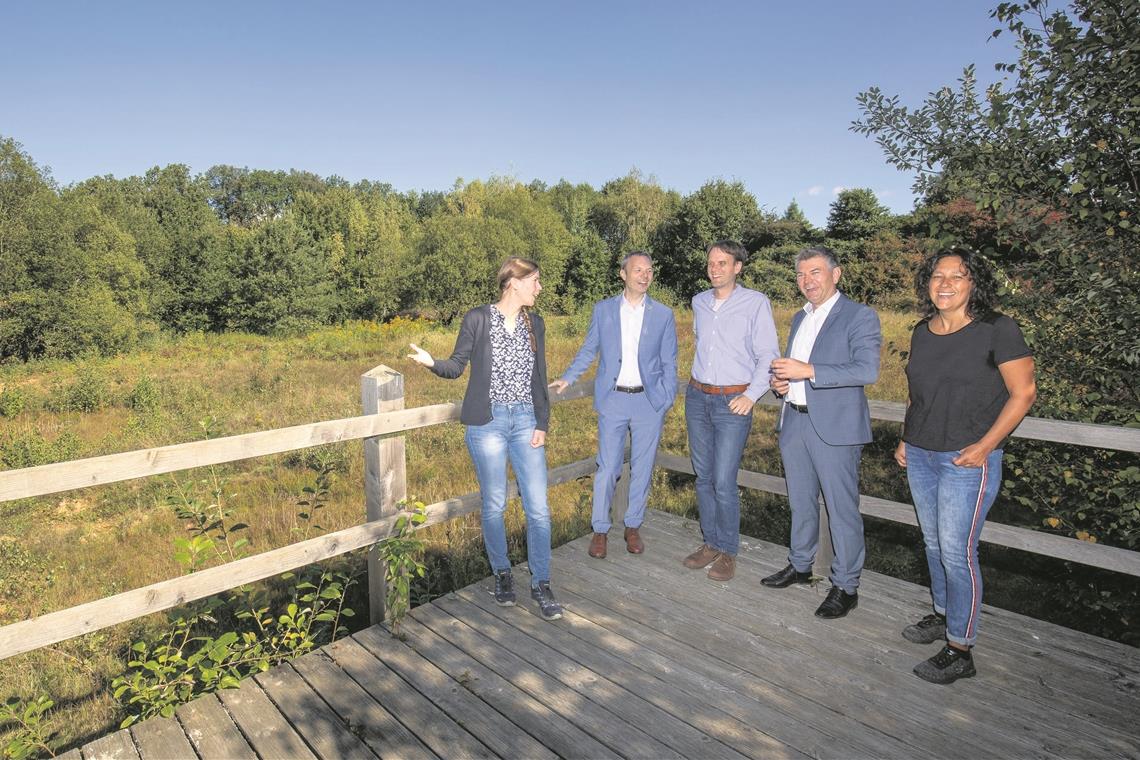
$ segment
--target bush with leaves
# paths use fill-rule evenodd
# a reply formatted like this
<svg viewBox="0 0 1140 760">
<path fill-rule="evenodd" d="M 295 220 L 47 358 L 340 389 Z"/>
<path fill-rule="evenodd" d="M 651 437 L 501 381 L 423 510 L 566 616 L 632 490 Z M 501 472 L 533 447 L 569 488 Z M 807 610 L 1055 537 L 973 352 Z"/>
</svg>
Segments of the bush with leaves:
<svg viewBox="0 0 1140 760">
<path fill-rule="evenodd" d="M 6 724 L 15 729 L 10 731 L 6 742 L 3 747 L 3 757 L 7 760 L 23 760 L 30 758 L 55 755 L 50 744 L 56 732 L 48 727 L 46 716 L 55 704 L 47 695 L 41 695 L 33 699 L 26 701 L 11 699 L 0 706 L 0 725 Z"/>
<path fill-rule="evenodd" d="M 384 563 L 387 594 L 386 605 L 393 636 L 400 637 L 400 625 L 410 607 L 410 593 L 412 580 L 425 575 L 426 567 L 422 561 L 424 542 L 415 536 L 416 529 L 426 520 L 425 505 L 418 501 L 410 504 L 405 500 L 400 502 L 399 507 L 403 512 L 396 521 L 392 534 L 377 545 L 380 560 Z"/>
<path fill-rule="evenodd" d="M 333 640 L 344 632 L 343 620 L 355 615 L 345 604 L 349 589 L 357 583 L 357 574 L 341 563 L 331 562 L 278 577 L 289 586 L 289 601 L 274 614 L 275 596 L 268 589 L 243 586 L 221 596 L 193 603 L 173 614 L 169 631 L 157 642 L 139 641 L 132 645 L 127 672 L 113 681 L 114 695 L 128 711 L 122 726 L 157 715 L 170 717 L 177 705 L 215 690 L 237 687 L 244 678 L 307 653 Z M 188 537 L 175 540 L 175 557 L 189 574 L 217 561 L 230 561 L 243 557 L 249 545 L 244 524 L 232 522 L 233 510 L 228 506 L 225 482 L 212 467 L 209 476 L 195 486 L 178 485 L 168 501 L 178 516 L 187 521 Z M 321 468 L 315 486 L 306 487 L 304 497 L 298 501 L 298 519 L 306 536 L 316 527 L 311 521 L 327 500 L 332 468 Z M 242 630 L 213 630 L 230 622 Z"/>
</svg>

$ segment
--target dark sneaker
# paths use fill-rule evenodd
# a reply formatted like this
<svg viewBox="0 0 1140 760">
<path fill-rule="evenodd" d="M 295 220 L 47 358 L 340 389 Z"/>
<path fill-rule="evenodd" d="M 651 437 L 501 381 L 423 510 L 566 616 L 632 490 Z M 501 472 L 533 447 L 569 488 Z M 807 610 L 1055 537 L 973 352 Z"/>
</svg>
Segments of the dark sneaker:
<svg viewBox="0 0 1140 760">
<path fill-rule="evenodd" d="M 934 656 L 914 667 L 913 672 L 921 678 L 929 682 L 943 685 L 952 683 L 960 678 L 965 678 L 977 675 L 971 652 L 963 651 L 946 645 Z"/>
<path fill-rule="evenodd" d="M 914 643 L 925 644 L 944 639 L 946 635 L 946 619 L 944 615 L 933 613 L 926 616 L 916 623 L 905 627 L 902 631 L 902 635 L 905 639 Z"/>
<path fill-rule="evenodd" d="M 548 581 L 540 581 L 537 586 L 532 588 L 531 593 L 532 598 L 536 601 L 540 611 L 541 616 L 545 619 L 550 621 L 562 618 L 562 608 L 555 600 Z"/>
<path fill-rule="evenodd" d="M 516 605 L 516 595 L 513 588 L 513 578 L 510 570 L 499 571 L 495 576 L 495 587 L 494 594 L 496 602 L 499 606 L 509 607 Z"/>
</svg>

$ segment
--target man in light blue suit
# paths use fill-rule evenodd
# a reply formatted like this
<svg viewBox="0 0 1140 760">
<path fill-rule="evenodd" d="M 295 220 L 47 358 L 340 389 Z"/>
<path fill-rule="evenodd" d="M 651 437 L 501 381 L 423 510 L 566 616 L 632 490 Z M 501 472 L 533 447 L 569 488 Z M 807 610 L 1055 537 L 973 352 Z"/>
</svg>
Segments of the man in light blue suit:
<svg viewBox="0 0 1140 760">
<path fill-rule="evenodd" d="M 827 619 L 843 617 L 858 604 L 857 590 L 865 556 L 863 525 L 859 507 L 859 466 L 862 446 L 872 440 L 869 410 L 863 386 L 875 383 L 879 374 L 881 335 L 879 319 L 872 308 L 855 303 L 837 291 L 841 273 L 834 252 L 824 246 L 802 250 L 796 257 L 796 284 L 809 303 L 793 317 L 786 356 L 772 362 L 773 390 L 784 399 L 778 429 L 792 518 L 789 563 L 785 569 L 761 580 L 764 585 L 776 588 L 809 582 L 819 540 L 819 494 L 823 493 L 835 555 L 830 570 L 831 590 L 814 614 Z"/>
<path fill-rule="evenodd" d="M 595 304 L 585 341 L 565 373 L 549 386 L 560 394 L 590 366 L 596 356 L 600 356 L 594 383 L 594 406 L 598 414 L 598 455 L 593 494 L 591 557 L 605 558 L 608 532 L 611 526 L 611 503 L 622 468 L 626 431 L 631 433 L 631 450 L 628 509 L 624 520 L 627 551 L 640 555 L 645 547 L 639 532 L 644 516 L 654 461 L 665 415 L 675 400 L 677 380 L 677 340 L 673 310 L 646 295 L 653 278 L 653 262 L 648 252 L 632 251 L 622 259 L 620 274 L 625 286 L 621 294 Z"/>
</svg>

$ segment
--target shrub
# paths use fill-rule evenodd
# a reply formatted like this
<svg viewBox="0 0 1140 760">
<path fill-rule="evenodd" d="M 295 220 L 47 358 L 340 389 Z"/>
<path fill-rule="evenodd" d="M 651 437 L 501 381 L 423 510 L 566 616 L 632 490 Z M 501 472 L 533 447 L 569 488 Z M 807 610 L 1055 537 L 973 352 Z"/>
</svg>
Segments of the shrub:
<svg viewBox="0 0 1140 760">
<path fill-rule="evenodd" d="M 11 418 L 16 416 L 24 410 L 26 403 L 26 398 L 24 392 L 18 387 L 7 385 L 0 389 L 0 416 Z"/>
</svg>

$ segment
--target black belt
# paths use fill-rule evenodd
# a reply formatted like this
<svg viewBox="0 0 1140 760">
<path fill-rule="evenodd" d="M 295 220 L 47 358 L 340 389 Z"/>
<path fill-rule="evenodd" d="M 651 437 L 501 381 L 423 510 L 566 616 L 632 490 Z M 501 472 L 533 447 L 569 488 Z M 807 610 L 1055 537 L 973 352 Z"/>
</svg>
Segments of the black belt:
<svg viewBox="0 0 1140 760">
<path fill-rule="evenodd" d="M 786 402 L 786 405 L 791 408 L 795 411 L 800 413 L 807 414 L 808 412 L 808 407 L 805 405 L 801 405 L 794 403 L 790 402 Z"/>
<path fill-rule="evenodd" d="M 645 390 L 643 386 L 615 386 L 614 389 L 616 391 L 631 394 L 641 393 Z"/>
</svg>

